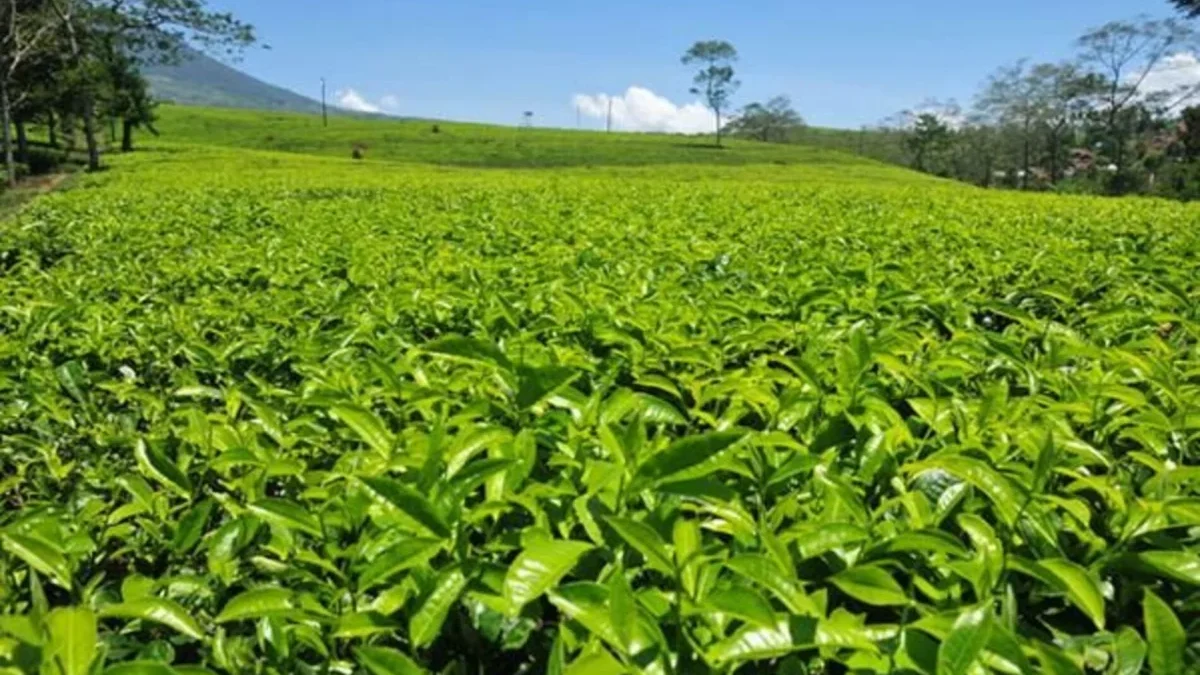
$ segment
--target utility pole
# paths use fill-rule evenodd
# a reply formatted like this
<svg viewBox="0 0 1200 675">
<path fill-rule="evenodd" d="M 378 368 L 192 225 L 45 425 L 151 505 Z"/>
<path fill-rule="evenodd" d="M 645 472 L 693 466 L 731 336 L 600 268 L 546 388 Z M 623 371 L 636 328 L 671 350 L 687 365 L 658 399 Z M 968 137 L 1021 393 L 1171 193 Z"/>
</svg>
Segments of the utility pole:
<svg viewBox="0 0 1200 675">
<path fill-rule="evenodd" d="M 581 129 L 581 110 L 578 104 L 575 106 L 576 118 L 576 125 L 577 129 Z"/>
<path fill-rule="evenodd" d="M 323 76 L 321 79 L 321 96 L 322 112 L 323 126 L 328 127 L 328 120 L 326 98 L 326 81 Z"/>
<path fill-rule="evenodd" d="M 606 133 L 611 132 L 612 126 L 612 110 L 613 104 L 612 99 L 610 96 L 608 99 L 607 113 L 606 124 Z"/>
</svg>

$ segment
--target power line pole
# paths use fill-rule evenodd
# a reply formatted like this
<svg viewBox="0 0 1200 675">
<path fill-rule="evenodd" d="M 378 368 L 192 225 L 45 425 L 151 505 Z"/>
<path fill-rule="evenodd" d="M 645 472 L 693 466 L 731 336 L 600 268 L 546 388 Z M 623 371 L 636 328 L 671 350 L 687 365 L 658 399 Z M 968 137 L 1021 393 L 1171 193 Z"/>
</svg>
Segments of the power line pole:
<svg viewBox="0 0 1200 675">
<path fill-rule="evenodd" d="M 328 120 L 326 98 L 326 81 L 323 76 L 321 79 L 321 96 L 322 112 L 323 126 L 328 127 Z"/>
<path fill-rule="evenodd" d="M 613 102 L 611 97 L 609 97 L 608 102 L 606 124 L 606 133 L 611 132 L 612 124 L 612 112 Z"/>
</svg>

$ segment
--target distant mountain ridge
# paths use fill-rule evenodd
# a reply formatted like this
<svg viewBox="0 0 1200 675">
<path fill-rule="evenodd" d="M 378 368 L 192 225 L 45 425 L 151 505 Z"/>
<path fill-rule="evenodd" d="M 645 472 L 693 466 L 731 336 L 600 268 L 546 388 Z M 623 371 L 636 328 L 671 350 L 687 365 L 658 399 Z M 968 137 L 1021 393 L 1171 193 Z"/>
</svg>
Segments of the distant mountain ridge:
<svg viewBox="0 0 1200 675">
<path fill-rule="evenodd" d="M 181 63 L 174 65 L 152 65 L 143 68 L 143 74 L 150 85 L 152 94 L 158 99 L 178 104 L 305 113 L 321 113 L 320 102 L 289 90 L 260 80 L 195 50 L 187 50 Z M 329 109 L 332 114 L 361 115 L 330 105 Z"/>
</svg>

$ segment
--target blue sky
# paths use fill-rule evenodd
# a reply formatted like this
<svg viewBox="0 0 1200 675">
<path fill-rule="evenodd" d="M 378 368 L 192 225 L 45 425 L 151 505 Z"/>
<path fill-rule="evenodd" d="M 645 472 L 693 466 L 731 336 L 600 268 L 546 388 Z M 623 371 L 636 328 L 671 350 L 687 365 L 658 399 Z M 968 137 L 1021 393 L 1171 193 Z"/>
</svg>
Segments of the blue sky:
<svg viewBox="0 0 1200 675">
<path fill-rule="evenodd" d="M 641 114 L 684 121 L 693 113 L 689 70 L 678 63 L 680 54 L 696 39 L 719 38 L 731 41 L 740 51 L 738 104 L 786 93 L 810 124 L 851 128 L 872 123 L 932 96 L 968 102 L 981 81 L 997 67 L 1023 57 L 1052 61 L 1071 56 L 1073 40 L 1088 27 L 1144 13 L 1169 16 L 1168 0 L 872 0 L 828 2 L 805 0 L 749 0 L 742 2 L 699 0 L 512 1 L 454 0 L 411 2 L 388 0 L 218 0 L 212 3 L 254 24 L 270 50 L 250 49 L 239 67 L 258 77 L 316 98 L 321 76 L 328 78 L 331 97 L 382 108 L 395 114 L 515 124 L 530 109 L 539 125 L 575 127 L 577 95 L 623 95 L 636 85 L 623 125 L 635 127 Z M 603 127 L 603 120 L 583 115 L 584 127 Z M 585 110 L 604 98 L 583 99 Z"/>
</svg>

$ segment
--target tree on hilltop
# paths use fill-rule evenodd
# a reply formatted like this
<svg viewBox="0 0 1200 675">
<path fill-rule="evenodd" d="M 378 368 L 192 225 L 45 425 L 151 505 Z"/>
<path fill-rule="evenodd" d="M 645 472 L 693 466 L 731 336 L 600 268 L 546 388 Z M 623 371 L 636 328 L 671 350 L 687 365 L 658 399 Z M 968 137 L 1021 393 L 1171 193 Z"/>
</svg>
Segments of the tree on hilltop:
<svg viewBox="0 0 1200 675">
<path fill-rule="evenodd" d="M 765 103 L 754 102 L 746 105 L 740 114 L 726 125 L 726 132 L 736 135 L 742 135 L 766 142 L 773 141 L 783 142 L 787 140 L 788 131 L 804 126 L 804 120 L 794 109 L 789 98 L 783 95 L 773 97 Z"/>
<path fill-rule="evenodd" d="M 691 93 L 703 96 L 709 108 L 713 110 L 716 118 L 715 123 L 716 144 L 720 146 L 722 126 L 721 119 L 722 111 L 728 108 L 730 100 L 740 85 L 734 78 L 735 72 L 732 65 L 738 58 L 738 54 L 733 45 L 726 41 L 719 40 L 697 41 L 680 59 L 684 65 L 700 64 L 701 68 L 694 77 Z"/>
</svg>

